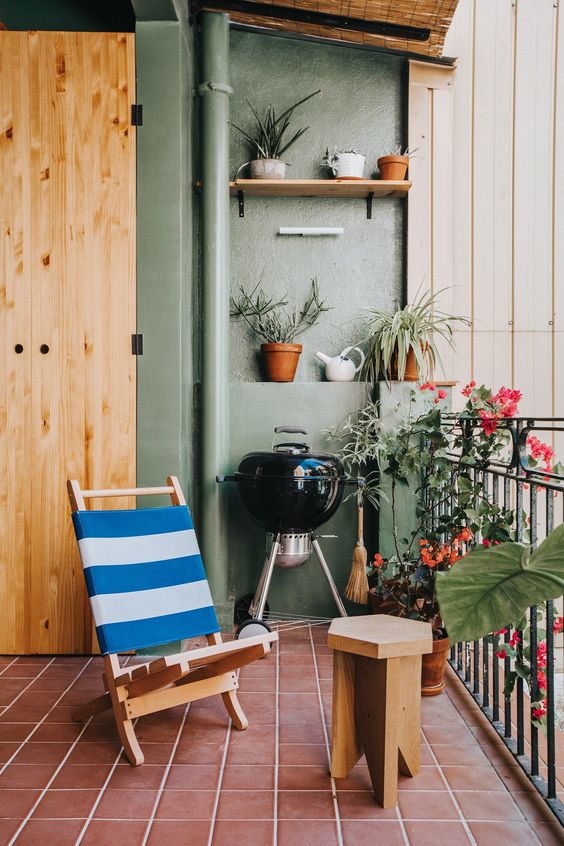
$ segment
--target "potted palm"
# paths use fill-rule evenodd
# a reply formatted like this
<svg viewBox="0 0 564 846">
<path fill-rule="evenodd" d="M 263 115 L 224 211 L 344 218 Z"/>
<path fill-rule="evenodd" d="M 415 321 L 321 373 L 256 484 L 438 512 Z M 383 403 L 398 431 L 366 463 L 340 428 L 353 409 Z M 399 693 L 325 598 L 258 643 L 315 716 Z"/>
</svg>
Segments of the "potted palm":
<svg viewBox="0 0 564 846">
<path fill-rule="evenodd" d="M 403 149 L 401 145 L 397 146 L 385 152 L 378 158 L 377 163 L 381 180 L 387 180 L 402 181 L 406 179 L 410 156 L 414 156 L 415 150 L 411 151 L 407 148 Z"/>
<path fill-rule="evenodd" d="M 317 323 L 322 313 L 331 309 L 320 299 L 317 280 L 313 278 L 310 293 L 303 307 L 300 311 L 292 304 L 288 309 L 289 301 L 284 297 L 278 301 L 265 293 L 258 283 L 250 292 L 241 285 L 237 296 L 231 298 L 231 318 L 243 318 L 252 331 L 262 340 L 261 353 L 267 381 L 282 382 L 293 382 L 302 346 L 294 342 L 296 337 Z"/>
<path fill-rule="evenodd" d="M 285 152 L 306 132 L 309 127 L 303 127 L 295 131 L 293 135 L 286 137 L 295 109 L 322 91 L 317 90 L 293 104 L 277 117 L 273 104 L 269 105 L 263 118 L 259 116 L 258 110 L 247 100 L 256 122 L 255 133 L 248 132 L 234 123 L 230 124 L 249 142 L 254 156 L 248 164 L 250 177 L 254 179 L 284 179 L 287 164 L 281 159 Z"/>
<path fill-rule="evenodd" d="M 436 309 L 436 301 L 440 291 L 435 294 L 426 293 L 417 298 L 415 302 L 393 312 L 376 309 L 368 309 L 366 323 L 367 334 L 364 341 L 366 345 L 366 357 L 363 369 L 363 376 L 370 381 L 376 381 L 382 376 L 387 380 L 416 381 L 420 378 L 428 378 L 438 364 L 442 365 L 437 343 L 438 338 L 444 339 L 449 345 L 453 345 L 453 323 L 458 322 L 468 325 L 469 321 L 465 318 L 452 316 Z"/>
</svg>

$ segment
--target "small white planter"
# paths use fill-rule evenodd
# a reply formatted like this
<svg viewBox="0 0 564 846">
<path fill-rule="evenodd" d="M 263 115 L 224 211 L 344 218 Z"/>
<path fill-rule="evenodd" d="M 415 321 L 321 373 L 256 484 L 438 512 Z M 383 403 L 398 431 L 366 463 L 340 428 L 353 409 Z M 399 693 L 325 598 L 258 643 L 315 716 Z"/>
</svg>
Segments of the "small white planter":
<svg viewBox="0 0 564 846">
<path fill-rule="evenodd" d="M 249 175 L 251 179 L 263 179 L 267 180 L 284 179 L 286 168 L 286 163 L 278 159 L 257 159 L 249 162 Z"/>
<path fill-rule="evenodd" d="M 336 155 L 336 160 L 332 169 L 336 179 L 362 179 L 363 175 L 366 158 L 364 155 L 357 153 L 351 153 L 341 152 Z"/>
</svg>

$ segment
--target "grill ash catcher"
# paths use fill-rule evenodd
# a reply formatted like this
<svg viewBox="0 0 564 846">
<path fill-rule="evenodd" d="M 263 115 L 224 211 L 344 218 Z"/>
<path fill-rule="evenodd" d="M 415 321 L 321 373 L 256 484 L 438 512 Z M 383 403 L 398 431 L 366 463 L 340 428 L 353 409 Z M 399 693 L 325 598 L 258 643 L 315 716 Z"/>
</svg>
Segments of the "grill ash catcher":
<svg viewBox="0 0 564 846">
<path fill-rule="evenodd" d="M 235 616 L 238 623 L 237 637 L 247 637 L 262 633 L 269 628 L 265 618 L 269 613 L 267 598 L 275 566 L 286 569 L 302 566 L 314 552 L 334 598 L 340 615 L 348 616 L 322 551 L 315 531 L 335 514 L 342 500 L 345 485 L 363 486 L 365 480 L 347 477 L 339 459 L 330 453 L 312 452 L 306 429 L 294 426 L 277 426 L 271 452 L 250 452 L 242 458 L 234 475 L 217 476 L 217 482 L 236 482 L 241 504 L 249 516 L 272 536 L 272 545 L 266 558 L 255 593 L 240 598 L 235 605 Z M 278 435 L 304 435 L 302 440 L 279 440 Z M 280 622 L 291 622 L 298 615 L 280 614 Z M 311 618 L 312 622 L 324 622 L 325 618 Z"/>
</svg>

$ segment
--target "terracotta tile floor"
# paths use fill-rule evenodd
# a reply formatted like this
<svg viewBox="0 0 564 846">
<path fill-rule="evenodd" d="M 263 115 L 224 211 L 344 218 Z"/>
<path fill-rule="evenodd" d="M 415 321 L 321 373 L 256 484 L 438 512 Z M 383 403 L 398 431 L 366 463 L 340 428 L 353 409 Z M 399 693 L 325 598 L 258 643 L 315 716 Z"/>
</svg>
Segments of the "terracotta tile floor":
<svg viewBox="0 0 564 846">
<path fill-rule="evenodd" d="M 452 672 L 444 695 L 423 701 L 422 772 L 414 779 L 400 778 L 398 808 L 383 810 L 373 801 L 366 767 L 361 762 L 346 780 L 332 781 L 327 772 L 331 698 L 331 654 L 325 645 L 326 629 L 305 627 L 282 633 L 279 646 L 268 658 L 242 669 L 239 694 L 251 724 L 246 732 L 231 731 L 219 697 L 138 721 L 137 729 L 147 763 L 134 770 L 124 761 L 109 713 L 80 726 L 71 721 L 72 706 L 96 695 L 101 689 L 100 658 L 0 657 L 0 844 L 44 844 L 48 846 L 124 844 L 128 846 L 230 846 L 245 842 L 260 846 L 312 843 L 321 846 L 406 846 L 474 844 L 478 846 L 521 846 L 564 843 L 563 833 Z"/>
</svg>

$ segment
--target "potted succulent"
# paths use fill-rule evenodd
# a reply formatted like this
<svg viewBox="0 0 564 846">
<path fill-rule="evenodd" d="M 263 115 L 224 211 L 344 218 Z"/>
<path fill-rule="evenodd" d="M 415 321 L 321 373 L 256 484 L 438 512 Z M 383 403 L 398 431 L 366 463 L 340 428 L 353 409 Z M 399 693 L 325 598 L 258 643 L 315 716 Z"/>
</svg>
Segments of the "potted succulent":
<svg viewBox="0 0 564 846">
<path fill-rule="evenodd" d="M 366 345 L 366 357 L 363 369 L 363 375 L 367 380 L 375 381 L 383 376 L 386 380 L 411 381 L 415 382 L 421 377 L 428 379 L 438 362 L 442 366 L 437 343 L 439 337 L 447 341 L 450 346 L 453 342 L 453 323 L 460 322 L 468 325 L 469 321 L 465 318 L 452 316 L 437 310 L 435 306 L 440 291 L 435 294 L 426 293 L 417 298 L 415 302 L 393 312 L 376 309 L 368 309 L 366 323 L 367 334 L 364 341 Z"/>
<path fill-rule="evenodd" d="M 286 164 L 282 159 L 283 154 L 306 132 L 309 127 L 300 128 L 290 138 L 286 135 L 295 109 L 322 91 L 317 90 L 293 104 L 277 117 L 273 104 L 268 106 L 265 116 L 261 119 L 256 109 L 247 101 L 256 121 L 255 133 L 251 134 L 234 123 L 230 124 L 248 141 L 251 146 L 254 157 L 248 164 L 250 179 L 283 179 L 285 175 Z"/>
<path fill-rule="evenodd" d="M 317 281 L 313 278 L 310 294 L 300 312 L 295 306 L 286 307 L 290 304 L 285 296 L 279 300 L 275 300 L 263 291 L 259 284 L 249 292 L 241 285 L 237 297 L 231 298 L 231 317 L 235 318 L 242 317 L 251 329 L 262 340 L 261 353 L 267 381 L 284 382 L 292 382 L 303 346 L 293 342 L 298 335 L 316 324 L 321 314 L 329 310 L 324 301 L 320 300 Z"/>
<path fill-rule="evenodd" d="M 385 180 L 402 181 L 406 179 L 410 156 L 414 156 L 415 150 L 411 151 L 407 148 L 403 149 L 400 144 L 384 153 L 377 161 L 378 168 L 380 172 L 380 179 Z"/>
<path fill-rule="evenodd" d="M 328 147 L 321 161 L 321 165 L 330 169 L 335 177 L 342 180 L 362 180 L 366 158 L 363 154 L 353 149 L 349 149 L 342 151 L 336 148 L 330 154 Z"/>
</svg>

